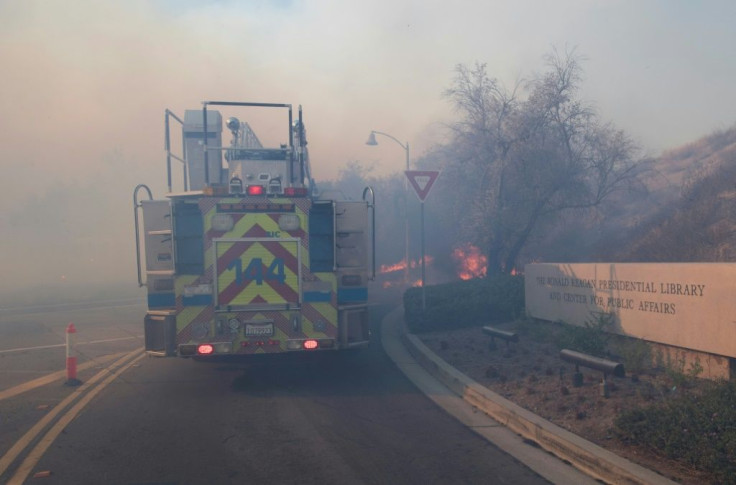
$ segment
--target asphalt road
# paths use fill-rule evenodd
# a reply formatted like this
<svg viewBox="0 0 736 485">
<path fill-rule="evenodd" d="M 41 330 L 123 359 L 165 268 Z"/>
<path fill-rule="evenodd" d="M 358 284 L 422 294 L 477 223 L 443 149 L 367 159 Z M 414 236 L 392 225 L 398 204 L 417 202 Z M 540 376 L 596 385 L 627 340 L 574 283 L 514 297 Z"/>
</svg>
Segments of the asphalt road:
<svg viewBox="0 0 736 485">
<path fill-rule="evenodd" d="M 189 360 L 128 357 L 127 366 L 106 373 L 102 356 L 140 348 L 141 307 L 71 309 L 67 315 L 40 313 L 4 317 L 0 325 L 0 392 L 59 369 L 57 358 L 63 359 L 64 347 L 56 347 L 70 318 L 78 320 L 78 342 L 91 342 L 79 347 L 93 366 L 79 376 L 86 382 L 110 377 L 104 386 L 81 390 L 64 386 L 58 381 L 0 401 L 0 452 L 7 457 L 33 426 L 76 393 L 82 398 L 98 391 L 65 422 L 72 404 L 59 414 L 56 436 L 53 432 L 53 421 L 27 445 L 0 476 L 0 482 L 9 480 L 26 465 L 30 483 L 118 484 L 315 483 L 417 484 L 494 483 L 532 484 L 548 482 L 449 416 L 423 395 L 395 366 L 380 346 L 380 320 L 391 306 L 379 305 L 373 311 L 374 346 L 351 355 L 310 355 L 308 360 L 279 360 L 245 363 L 200 363 Z M 18 351 L 13 348 L 50 346 L 48 348 Z"/>
</svg>

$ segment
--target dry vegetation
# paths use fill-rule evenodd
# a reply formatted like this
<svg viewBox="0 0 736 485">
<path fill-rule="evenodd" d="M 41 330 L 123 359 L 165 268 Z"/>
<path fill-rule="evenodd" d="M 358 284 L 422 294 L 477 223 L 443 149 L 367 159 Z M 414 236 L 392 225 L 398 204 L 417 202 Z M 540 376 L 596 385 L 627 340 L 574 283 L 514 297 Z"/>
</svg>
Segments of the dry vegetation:
<svg viewBox="0 0 736 485">
<path fill-rule="evenodd" d="M 736 125 L 643 162 L 639 186 L 633 190 L 614 193 L 593 213 L 569 213 L 558 223 L 545 228 L 529 245 L 524 254 L 524 261 L 569 261 L 670 262 L 711 262 L 736 260 L 734 242 L 736 199 Z"/>
<path fill-rule="evenodd" d="M 573 387 L 572 380 L 575 367 L 560 360 L 558 340 L 563 327 L 550 323 L 536 324 L 522 321 L 493 326 L 516 331 L 521 335 L 520 343 L 507 345 L 497 341 L 495 349 L 489 348 L 490 338 L 482 333 L 481 327 L 475 327 L 426 333 L 420 335 L 424 343 L 434 352 L 463 373 L 507 399 L 564 428 L 617 454 L 684 484 L 721 483 L 714 475 L 701 472 L 639 446 L 633 446 L 618 438 L 613 421 L 624 411 L 666 403 L 678 398 L 703 392 L 711 383 L 701 379 L 695 379 L 690 370 L 663 366 L 655 368 L 650 354 L 641 347 L 630 347 L 631 342 L 610 341 L 610 347 L 625 355 L 617 359 L 628 363 L 627 378 L 608 378 L 609 398 L 601 396 L 601 373 L 581 368 L 584 378 L 583 387 Z"/>
<path fill-rule="evenodd" d="M 597 337 L 587 334 L 580 340 L 563 344 L 565 329 L 555 324 L 535 325 L 513 318 L 520 315 L 524 302 L 523 289 L 500 275 L 469 282 L 431 286 L 426 289 L 431 311 L 419 312 L 417 292 L 410 290 L 403 296 L 408 325 L 434 352 L 473 379 L 510 400 L 555 423 L 618 454 L 686 484 L 736 483 L 736 407 L 732 404 L 736 391 L 734 383 L 713 383 L 696 377 L 699 369 L 658 361 L 644 342 L 599 332 Z M 595 212 L 568 212 L 563 220 L 544 228 L 528 246 L 522 259 L 529 261 L 717 262 L 736 261 L 736 126 L 647 161 L 648 173 L 641 180 L 647 190 L 618 194 Z M 560 348 L 571 348 L 589 353 L 605 352 L 626 364 L 627 378 L 610 380 L 610 398 L 601 397 L 599 372 L 582 370 L 585 376 L 583 387 L 572 386 L 574 367 L 559 360 Z M 489 338 L 482 333 L 480 325 L 490 323 L 520 332 L 521 343 L 489 349 Z M 456 308 L 463 308 L 464 319 L 456 319 Z"/>
<path fill-rule="evenodd" d="M 660 262 L 706 262 L 733 261 L 736 257 L 733 238 L 736 227 L 734 221 L 736 197 L 736 127 L 732 127 L 675 150 L 668 151 L 652 162 L 651 174 L 646 181 L 649 192 L 648 197 L 626 211 L 629 215 L 638 214 L 639 223 L 626 234 L 628 241 L 617 249 L 608 248 L 614 260 Z"/>
<path fill-rule="evenodd" d="M 663 162 L 677 160 L 694 168 L 683 182 L 680 200 L 660 210 L 646 230 L 642 231 L 641 237 L 622 254 L 625 259 L 635 261 L 734 261 L 736 254 L 733 239 L 736 228 L 734 221 L 736 197 L 736 128 L 707 138 L 666 155 Z"/>
</svg>

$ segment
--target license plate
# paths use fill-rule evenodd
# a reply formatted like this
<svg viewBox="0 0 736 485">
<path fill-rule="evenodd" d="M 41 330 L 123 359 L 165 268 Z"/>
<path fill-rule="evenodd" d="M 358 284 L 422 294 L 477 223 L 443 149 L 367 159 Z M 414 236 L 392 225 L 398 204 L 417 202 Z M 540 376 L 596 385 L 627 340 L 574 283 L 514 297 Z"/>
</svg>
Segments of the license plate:
<svg viewBox="0 0 736 485">
<path fill-rule="evenodd" d="M 246 324 L 245 329 L 245 337 L 258 337 L 273 336 L 274 332 L 273 322 L 268 324 L 262 324 L 258 325 Z"/>
</svg>

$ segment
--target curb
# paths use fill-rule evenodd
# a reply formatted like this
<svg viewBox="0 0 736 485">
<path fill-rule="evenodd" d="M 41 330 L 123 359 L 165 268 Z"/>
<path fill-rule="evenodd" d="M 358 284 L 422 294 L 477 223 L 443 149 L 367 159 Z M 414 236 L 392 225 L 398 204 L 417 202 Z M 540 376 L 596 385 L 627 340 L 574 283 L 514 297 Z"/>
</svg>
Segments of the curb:
<svg viewBox="0 0 736 485">
<path fill-rule="evenodd" d="M 503 425 L 587 474 L 606 483 L 618 484 L 655 485 L 676 484 L 653 471 L 627 460 L 544 419 L 519 406 L 477 383 L 448 364 L 427 347 L 414 335 L 409 333 L 402 315 L 399 332 L 402 341 L 409 352 L 424 369 L 463 399 Z"/>
</svg>

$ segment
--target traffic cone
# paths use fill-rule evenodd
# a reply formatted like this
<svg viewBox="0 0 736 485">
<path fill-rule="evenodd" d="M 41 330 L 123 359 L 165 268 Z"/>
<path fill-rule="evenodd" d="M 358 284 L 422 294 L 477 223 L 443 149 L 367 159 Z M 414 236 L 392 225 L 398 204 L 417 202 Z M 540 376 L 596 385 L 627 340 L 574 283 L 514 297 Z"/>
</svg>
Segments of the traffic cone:
<svg viewBox="0 0 736 485">
<path fill-rule="evenodd" d="M 69 323 L 66 330 L 66 369 L 67 379 L 64 385 L 71 386 L 79 386 L 82 382 L 77 377 L 77 358 L 74 349 L 74 337 L 76 333 L 76 329 L 73 323 Z"/>
</svg>

